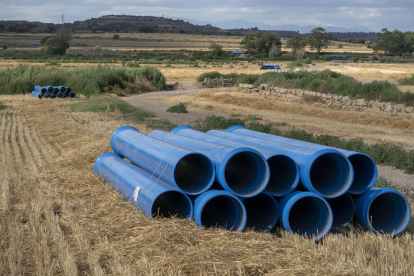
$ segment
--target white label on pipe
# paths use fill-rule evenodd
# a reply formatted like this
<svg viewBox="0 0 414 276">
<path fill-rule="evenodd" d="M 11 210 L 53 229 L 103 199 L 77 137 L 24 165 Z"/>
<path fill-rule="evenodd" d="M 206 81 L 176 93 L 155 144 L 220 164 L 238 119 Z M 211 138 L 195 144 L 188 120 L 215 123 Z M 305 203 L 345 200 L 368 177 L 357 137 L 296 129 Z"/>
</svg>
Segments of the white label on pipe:
<svg viewBox="0 0 414 276">
<path fill-rule="evenodd" d="M 141 188 L 140 186 L 137 186 L 135 190 L 134 189 L 133 198 L 136 203 L 138 198 L 139 192 Z"/>
</svg>

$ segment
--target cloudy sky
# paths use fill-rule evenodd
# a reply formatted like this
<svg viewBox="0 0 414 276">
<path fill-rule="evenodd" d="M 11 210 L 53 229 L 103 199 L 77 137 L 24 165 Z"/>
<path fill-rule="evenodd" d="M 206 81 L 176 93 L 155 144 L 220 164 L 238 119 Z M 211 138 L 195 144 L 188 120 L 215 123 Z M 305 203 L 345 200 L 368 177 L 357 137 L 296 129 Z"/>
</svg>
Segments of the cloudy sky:
<svg viewBox="0 0 414 276">
<path fill-rule="evenodd" d="M 149 0 L 73 0 L 69 1 L 51 0 L 0 0 L 0 20 L 23 20 L 59 23 L 64 13 L 66 23 L 109 14 L 145 15 L 170 17 L 192 19 L 212 22 L 242 19 L 254 22 L 261 22 L 271 25 L 283 25 L 292 24 L 300 26 L 312 25 L 316 26 L 360 27 L 374 31 L 378 31 L 385 27 L 389 29 L 397 29 L 405 31 L 414 30 L 414 0 L 282 0 Z"/>
</svg>

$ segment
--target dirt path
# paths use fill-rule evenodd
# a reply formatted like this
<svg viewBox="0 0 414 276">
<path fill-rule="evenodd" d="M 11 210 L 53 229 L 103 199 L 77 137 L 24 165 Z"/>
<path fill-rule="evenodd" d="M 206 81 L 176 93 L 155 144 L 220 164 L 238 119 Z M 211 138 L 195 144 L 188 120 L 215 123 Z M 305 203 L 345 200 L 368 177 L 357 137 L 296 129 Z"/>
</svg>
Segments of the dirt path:
<svg viewBox="0 0 414 276">
<path fill-rule="evenodd" d="M 169 107 L 178 104 L 171 100 L 171 98 L 185 95 L 190 95 L 201 92 L 206 90 L 196 86 L 194 82 L 180 82 L 180 90 L 174 91 L 162 91 L 131 96 L 123 99 L 133 105 L 155 113 L 158 118 L 167 119 L 172 123 L 177 125 L 186 124 L 190 125 L 197 121 L 204 120 L 208 115 L 213 114 L 228 117 L 227 114 L 200 109 L 191 106 L 187 106 L 188 113 L 183 114 L 171 113 L 166 111 Z"/>
</svg>

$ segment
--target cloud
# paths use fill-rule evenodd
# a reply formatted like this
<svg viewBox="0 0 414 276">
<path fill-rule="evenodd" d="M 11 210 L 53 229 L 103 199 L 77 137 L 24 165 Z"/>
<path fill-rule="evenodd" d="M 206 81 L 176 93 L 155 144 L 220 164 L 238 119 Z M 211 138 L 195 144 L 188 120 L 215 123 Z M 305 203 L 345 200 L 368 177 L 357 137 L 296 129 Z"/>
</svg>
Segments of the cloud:
<svg viewBox="0 0 414 276">
<path fill-rule="evenodd" d="M 21 20 L 51 22 L 59 23 L 64 13 L 66 22 L 71 22 L 109 14 L 148 15 L 153 16 L 178 17 L 213 22 L 243 19 L 248 21 L 265 23 L 272 25 L 281 25 L 292 24 L 300 26 L 312 25 L 323 26 L 355 27 L 357 26 L 370 28 L 374 31 L 378 31 L 385 27 L 392 29 L 409 30 L 414 24 L 414 1 L 410 0 L 295 0 L 288 1 L 274 0 L 262 0 L 258 1 L 244 0 L 201 0 L 197 1 L 189 0 L 106 0 L 74 0 L 70 1 L 54 0 L 0 0 L 0 19 L 5 20 Z"/>
</svg>

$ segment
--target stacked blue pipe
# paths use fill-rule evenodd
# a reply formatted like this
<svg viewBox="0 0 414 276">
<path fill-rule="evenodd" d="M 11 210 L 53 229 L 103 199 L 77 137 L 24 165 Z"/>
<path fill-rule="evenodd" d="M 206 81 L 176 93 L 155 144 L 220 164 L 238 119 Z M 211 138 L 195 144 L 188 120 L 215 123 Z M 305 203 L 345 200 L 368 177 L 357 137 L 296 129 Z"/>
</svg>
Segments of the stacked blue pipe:
<svg viewBox="0 0 414 276">
<path fill-rule="evenodd" d="M 76 98 L 76 93 L 75 93 L 70 89 L 72 88 L 61 86 L 43 86 L 36 85 L 33 92 L 32 91 L 32 96 L 39 98 L 63 98 L 67 97 L 72 98 Z M 40 92 L 41 96 L 38 96 Z"/>
<path fill-rule="evenodd" d="M 194 210 L 194 220 L 198 226 L 207 228 L 218 227 L 234 231 L 253 230 L 260 232 L 272 230 L 278 222 L 286 231 L 310 238 L 316 241 L 321 239 L 334 227 L 346 226 L 354 219 L 369 230 L 378 233 L 389 236 L 400 235 L 407 227 L 411 217 L 411 210 L 407 199 L 399 192 L 393 189 L 374 189 L 371 181 L 376 181 L 377 167 L 370 157 L 360 153 L 347 151 L 248 130 L 244 127 L 234 126 L 224 131 L 212 130 L 205 133 L 199 132 L 188 126 L 180 126 L 169 132 L 155 130 L 146 135 L 132 127 L 124 126 L 115 131 L 111 139 L 111 145 L 114 153 L 101 155 L 95 163 L 95 172 L 121 192 L 127 199 L 131 201 L 149 217 L 170 215 L 191 219 L 190 214 Z M 190 211 L 188 205 L 189 197 L 192 203 Z M 166 191 L 168 186 L 168 193 L 157 194 Z"/>
</svg>

